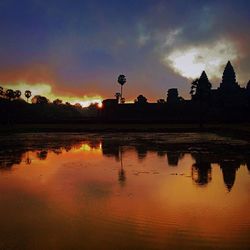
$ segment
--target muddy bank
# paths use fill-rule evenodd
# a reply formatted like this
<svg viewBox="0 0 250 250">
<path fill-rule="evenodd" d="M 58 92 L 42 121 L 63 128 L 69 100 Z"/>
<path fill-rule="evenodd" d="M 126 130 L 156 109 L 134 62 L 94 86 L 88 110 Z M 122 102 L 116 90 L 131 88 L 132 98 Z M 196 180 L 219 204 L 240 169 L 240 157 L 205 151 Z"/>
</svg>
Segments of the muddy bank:
<svg viewBox="0 0 250 250">
<path fill-rule="evenodd" d="M 4 135 L 8 134 L 21 133 L 101 133 L 105 134 L 110 133 L 143 133 L 141 134 L 150 133 L 215 133 L 224 136 L 234 138 L 242 139 L 250 142 L 250 124 L 206 124 L 202 129 L 196 124 L 165 124 L 149 123 L 145 124 L 141 123 L 136 124 L 118 123 L 94 123 L 60 124 L 39 124 L 10 124 L 0 125 L 0 134 Z"/>
</svg>

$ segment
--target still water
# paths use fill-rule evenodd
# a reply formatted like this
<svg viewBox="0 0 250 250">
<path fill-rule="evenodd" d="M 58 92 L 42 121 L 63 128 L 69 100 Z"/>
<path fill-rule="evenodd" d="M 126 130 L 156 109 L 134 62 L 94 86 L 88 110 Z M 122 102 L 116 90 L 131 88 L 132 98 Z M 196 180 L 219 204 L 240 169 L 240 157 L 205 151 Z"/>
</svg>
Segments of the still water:
<svg viewBox="0 0 250 250">
<path fill-rule="evenodd" d="M 198 134 L 192 133 L 178 134 L 53 134 L 20 134 L 0 136 L 0 249 L 250 249 L 250 150 L 247 142 L 224 137 L 213 134 Z"/>
</svg>

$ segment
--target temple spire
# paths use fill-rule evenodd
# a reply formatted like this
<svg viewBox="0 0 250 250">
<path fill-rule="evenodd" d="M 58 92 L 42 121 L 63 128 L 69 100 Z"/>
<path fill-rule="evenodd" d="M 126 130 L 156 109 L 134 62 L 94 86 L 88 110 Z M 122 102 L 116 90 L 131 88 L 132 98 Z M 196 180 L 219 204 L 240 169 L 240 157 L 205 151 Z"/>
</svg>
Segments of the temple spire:
<svg viewBox="0 0 250 250">
<path fill-rule="evenodd" d="M 236 81 L 236 75 L 233 67 L 230 61 L 228 61 L 225 68 L 223 73 L 221 85 L 220 87 L 223 89 L 228 89 L 226 90 L 235 89 L 235 87 L 238 87 L 238 85 Z"/>
<path fill-rule="evenodd" d="M 247 90 L 250 91 L 250 80 L 249 80 L 246 87 Z"/>
</svg>

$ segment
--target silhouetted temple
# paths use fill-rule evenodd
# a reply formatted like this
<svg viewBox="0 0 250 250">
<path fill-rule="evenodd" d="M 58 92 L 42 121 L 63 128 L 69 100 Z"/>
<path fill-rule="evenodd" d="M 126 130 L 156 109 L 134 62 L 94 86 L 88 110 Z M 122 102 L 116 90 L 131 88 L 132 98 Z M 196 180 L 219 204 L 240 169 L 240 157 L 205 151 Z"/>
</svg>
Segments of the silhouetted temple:
<svg viewBox="0 0 250 250">
<path fill-rule="evenodd" d="M 236 75 L 234 70 L 232 66 L 230 61 L 229 60 L 224 70 L 222 78 L 222 81 L 219 89 L 222 90 L 223 90 L 228 93 L 231 92 L 236 91 L 240 88 L 237 82 L 236 81 Z"/>
<path fill-rule="evenodd" d="M 233 67 L 229 61 L 226 66 L 223 73 L 222 80 L 222 81 L 218 89 L 212 91 L 216 102 L 224 106 L 247 106 L 248 102 L 248 96 L 249 88 L 245 87 L 247 88 L 240 87 L 236 80 L 236 75 Z"/>
<path fill-rule="evenodd" d="M 155 121 L 178 122 L 210 121 L 247 121 L 249 120 L 248 116 L 250 108 L 250 80 L 245 87 L 241 87 L 236 80 L 236 75 L 233 66 L 229 60 L 223 72 L 221 84 L 217 89 L 212 89 L 212 86 L 204 70 L 199 78 L 192 82 L 190 94 L 191 94 L 191 100 L 184 100 L 178 93 L 178 89 L 174 88 L 168 90 L 166 99 L 160 99 L 155 103 L 149 103 L 143 95 L 138 96 L 134 103 L 126 103 L 119 101 L 119 97 L 115 99 L 107 99 L 103 101 L 103 108 L 101 114 L 102 118 L 107 120 L 128 121 Z"/>
</svg>

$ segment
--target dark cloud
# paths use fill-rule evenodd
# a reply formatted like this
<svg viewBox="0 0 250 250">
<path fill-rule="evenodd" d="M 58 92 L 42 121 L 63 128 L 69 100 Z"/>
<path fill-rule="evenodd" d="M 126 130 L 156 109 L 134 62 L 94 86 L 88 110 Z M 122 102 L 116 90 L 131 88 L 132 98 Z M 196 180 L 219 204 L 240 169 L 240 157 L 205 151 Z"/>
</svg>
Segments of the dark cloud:
<svg viewBox="0 0 250 250">
<path fill-rule="evenodd" d="M 42 64 L 50 68 L 54 75 L 53 80 L 58 89 L 67 89 L 86 94 L 95 92 L 106 97 L 113 95 L 119 88 L 115 83 L 117 74 L 123 73 L 127 75 L 128 81 L 125 92 L 129 99 L 134 99 L 138 94 L 143 93 L 153 99 L 163 97 L 169 87 L 177 86 L 182 93 L 188 93 L 189 86 L 186 79 L 173 71 L 168 65 L 163 63 L 163 58 L 175 50 L 189 47 L 210 46 L 218 41 L 228 41 L 235 45 L 239 57 L 233 62 L 240 75 L 239 80 L 245 83 L 250 77 L 249 73 L 250 59 L 250 39 L 248 30 L 250 2 L 241 0 L 237 1 L 230 0 L 220 1 L 202 1 L 192 0 L 188 1 L 138 0 L 121 1 L 109 0 L 100 1 L 94 0 L 84 1 L 54 0 L 48 1 L 32 0 L 1 0 L 0 5 L 1 32 L 0 45 L 0 72 L 7 68 L 9 72 L 13 68 L 23 68 L 32 65 Z"/>
</svg>

